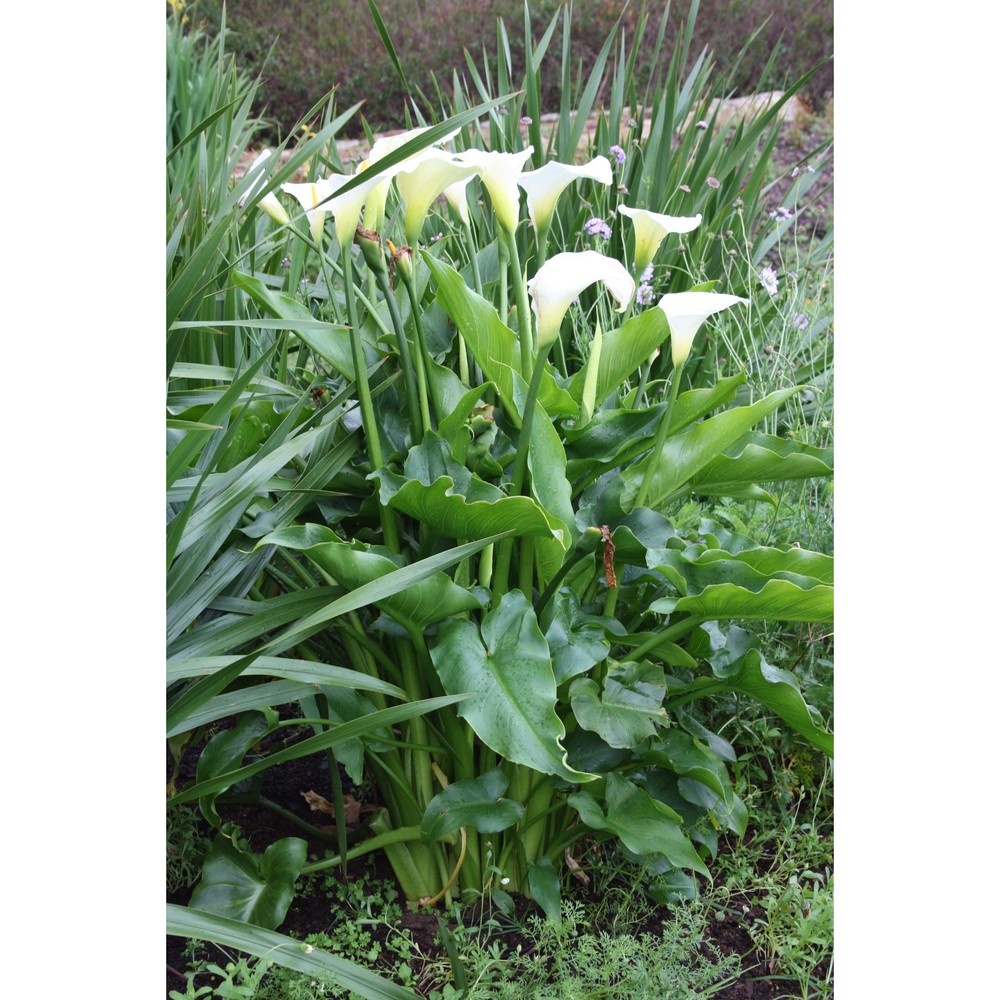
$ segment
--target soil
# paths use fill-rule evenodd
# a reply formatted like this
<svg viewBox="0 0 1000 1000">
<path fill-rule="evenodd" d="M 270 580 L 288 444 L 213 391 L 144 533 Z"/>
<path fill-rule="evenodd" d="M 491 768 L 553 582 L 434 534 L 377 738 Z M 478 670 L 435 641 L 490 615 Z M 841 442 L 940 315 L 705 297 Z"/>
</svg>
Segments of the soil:
<svg viewBox="0 0 1000 1000">
<path fill-rule="evenodd" d="M 765 914 L 761 908 L 752 906 L 742 916 L 728 911 L 723 920 L 710 922 L 705 937 L 723 956 L 740 955 L 742 969 L 739 979 L 713 995 L 723 1000 L 775 1000 L 789 995 L 790 982 L 780 979 L 780 971 L 768 967 L 767 957 L 756 952 L 746 926 Z M 266 770 L 262 788 L 263 795 L 308 822 L 318 822 L 300 793 L 311 790 L 329 793 L 329 774 L 324 754 L 316 754 Z M 217 808 L 222 820 L 237 822 L 254 852 L 262 852 L 275 840 L 290 836 L 306 837 L 310 859 L 323 857 L 329 845 L 308 836 L 287 820 L 259 806 L 219 803 Z M 296 897 L 278 932 L 300 938 L 331 929 L 330 900 L 319 892 Z M 439 919 L 435 913 L 405 913 L 397 927 L 410 933 L 424 958 L 446 958 L 444 950 L 437 941 Z M 185 993 L 185 939 L 167 936 L 166 989 Z M 381 852 L 349 864 L 347 881 L 354 881 L 366 874 L 371 879 L 396 883 L 391 868 Z M 671 921 L 669 908 L 659 908 L 642 924 L 633 928 L 634 933 L 662 934 L 662 924 Z M 178 788 L 192 782 L 201 745 L 188 750 L 181 763 Z M 491 937 L 508 952 L 519 946 L 531 946 L 515 927 Z M 423 975 L 425 961 L 413 960 L 418 994 L 424 996 L 442 985 Z M 535 903 L 518 898 L 517 920 L 535 911 Z M 168 895 L 168 903 L 188 904 L 191 889 Z M 229 958 L 212 946 L 205 946 L 212 961 L 224 966 Z M 363 790 L 353 789 L 344 775 L 344 788 L 362 798 Z M 281 739 L 297 739 L 296 730 L 284 729 Z M 476 914 L 470 910 L 464 921 L 467 926 L 476 922 Z M 706 958 L 712 957 L 706 943 L 700 947 Z M 232 720 L 223 720 L 218 726 L 223 729 Z M 390 931 L 381 928 L 383 941 Z M 721 843 L 720 850 L 727 850 L 729 845 Z M 277 747 L 261 747 L 266 752 Z"/>
</svg>

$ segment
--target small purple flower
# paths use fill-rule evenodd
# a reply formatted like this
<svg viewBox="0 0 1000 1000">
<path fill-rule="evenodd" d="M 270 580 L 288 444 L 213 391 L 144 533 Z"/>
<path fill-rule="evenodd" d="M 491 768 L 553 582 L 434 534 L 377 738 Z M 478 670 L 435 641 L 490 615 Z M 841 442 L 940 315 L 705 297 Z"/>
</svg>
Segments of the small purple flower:
<svg viewBox="0 0 1000 1000">
<path fill-rule="evenodd" d="M 790 177 L 795 178 L 799 175 L 800 171 L 799 167 L 796 166 L 792 171 Z"/>
<path fill-rule="evenodd" d="M 653 265 L 649 263 L 640 276 L 640 284 L 648 284 L 652 281 L 653 275 Z"/>
<path fill-rule="evenodd" d="M 432 242 L 436 242 L 443 238 L 443 232 L 439 232 L 432 237 Z"/>
<path fill-rule="evenodd" d="M 769 213 L 769 218 L 779 221 L 787 221 L 793 219 L 793 213 L 784 206 L 780 206 Z"/>
<path fill-rule="evenodd" d="M 807 164 L 806 169 L 809 173 L 815 173 L 815 169 L 812 165 L 808 165 Z"/>
<path fill-rule="evenodd" d="M 709 176 L 706 180 L 706 185 L 714 189 L 721 187 L 721 183 L 718 179 L 713 176 Z"/>
<path fill-rule="evenodd" d="M 649 284 L 643 283 L 638 287 L 636 294 L 636 302 L 640 305 L 647 305 L 652 302 L 654 295 L 653 287 Z"/>
<path fill-rule="evenodd" d="M 529 116 L 522 116 L 520 119 L 520 125 L 525 126 L 530 126 L 533 122 L 533 118 Z"/>
<path fill-rule="evenodd" d="M 706 130 L 708 127 L 708 123 L 704 120 L 700 120 L 696 122 L 694 127 L 697 129 Z"/>
<path fill-rule="evenodd" d="M 609 153 L 614 156 L 618 165 L 624 165 L 626 158 L 625 150 L 618 144 L 610 146 Z"/>
<path fill-rule="evenodd" d="M 584 232 L 593 236 L 599 236 L 605 240 L 609 240 L 612 234 L 611 228 L 600 217 L 593 217 L 584 224 Z"/>
<path fill-rule="evenodd" d="M 686 193 L 690 193 L 691 189 L 688 185 L 684 184 L 679 185 L 679 190 L 680 190 Z"/>
<path fill-rule="evenodd" d="M 803 313 L 796 313 L 792 320 L 792 325 L 795 329 L 804 330 L 809 326 L 809 319 L 807 315 Z"/>
<path fill-rule="evenodd" d="M 774 269 L 768 266 L 763 269 L 760 274 L 760 279 L 762 287 L 772 296 L 776 295 L 778 291 L 778 280 L 777 275 Z"/>
</svg>

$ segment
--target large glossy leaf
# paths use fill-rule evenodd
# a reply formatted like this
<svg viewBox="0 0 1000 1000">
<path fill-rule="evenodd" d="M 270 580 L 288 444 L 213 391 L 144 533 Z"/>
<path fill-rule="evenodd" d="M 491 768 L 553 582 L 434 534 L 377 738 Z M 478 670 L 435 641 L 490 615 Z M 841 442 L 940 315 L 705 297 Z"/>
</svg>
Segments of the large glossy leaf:
<svg viewBox="0 0 1000 1000">
<path fill-rule="evenodd" d="M 585 673 L 607 656 L 610 646 L 605 636 L 605 629 L 602 621 L 582 611 L 579 598 L 571 589 L 563 587 L 552 599 L 544 610 L 541 622 L 552 659 L 553 672 L 557 686 L 572 678 Z"/>
<path fill-rule="evenodd" d="M 264 714 L 258 711 L 249 711 L 239 717 L 234 726 L 218 733 L 209 740 L 198 759 L 196 781 L 200 783 L 220 775 L 235 771 L 240 765 L 248 750 L 262 738 L 271 728 L 268 720 Z M 221 829 L 222 821 L 215 808 L 216 796 L 230 786 L 223 786 L 199 798 L 199 807 L 208 822 L 217 829 Z"/>
<path fill-rule="evenodd" d="M 832 559 L 821 554 L 793 548 L 786 550 L 767 548 L 749 549 L 733 555 L 723 550 L 694 546 L 685 551 L 668 548 L 648 551 L 647 556 L 649 567 L 666 576 L 682 595 L 678 598 L 665 598 L 651 603 L 650 610 L 660 613 L 686 612 L 705 619 L 737 618 L 821 622 L 833 621 Z"/>
<path fill-rule="evenodd" d="M 519 590 L 504 594 L 498 607 L 483 618 L 481 629 L 468 620 L 451 619 L 442 623 L 431 656 L 446 692 L 457 694 L 468 692 L 475 696 L 458 707 L 458 714 L 466 719 L 484 743 L 508 760 L 575 782 L 590 780 L 596 776 L 579 772 L 568 766 L 562 741 L 566 731 L 555 710 L 556 688 L 549 649 L 537 623 L 533 609 Z"/>
<path fill-rule="evenodd" d="M 400 510 L 430 527 L 437 533 L 455 539 L 472 539 L 508 530 L 517 535 L 535 535 L 551 538 L 555 532 L 563 532 L 561 523 L 550 517 L 533 498 L 508 496 L 498 488 L 474 475 L 452 457 L 448 444 L 435 433 L 427 433 L 422 444 L 411 449 L 405 461 L 402 477 L 385 468 L 377 470 L 368 477 L 380 482 L 379 500 L 383 505 Z"/>
<path fill-rule="evenodd" d="M 568 802 L 578 813 L 585 824 L 596 830 L 606 830 L 616 834 L 631 851 L 641 855 L 663 855 L 675 867 L 695 870 L 707 876 L 708 870 L 681 828 L 681 817 L 670 807 L 652 798 L 644 791 L 615 773 L 607 775 L 606 797 L 607 815 L 593 796 L 585 792 L 574 793 L 568 797 Z"/>
<path fill-rule="evenodd" d="M 529 886 L 532 898 L 540 905 L 549 920 L 555 921 L 559 919 L 561 911 L 560 884 L 559 877 L 550 858 L 544 856 L 537 862 L 529 862 L 528 867 Z"/>
<path fill-rule="evenodd" d="M 799 390 L 799 386 L 776 391 L 749 406 L 732 408 L 674 434 L 668 438 L 659 454 L 652 454 L 621 472 L 625 487 L 621 500 L 622 508 L 627 514 L 635 505 L 635 497 L 651 462 L 655 468 L 647 498 L 647 506 L 655 507 L 684 486 L 729 446 Z"/>
<path fill-rule="evenodd" d="M 727 776 L 724 763 L 707 747 L 688 734 L 672 727 L 659 735 L 652 748 L 645 756 L 648 761 L 668 767 L 680 776 L 691 778 L 706 786 L 726 802 L 732 804 L 733 792 Z"/>
<path fill-rule="evenodd" d="M 201 880 L 192 894 L 191 903 L 194 908 L 272 930 L 282 922 L 294 895 L 294 884 L 307 859 L 307 842 L 297 837 L 284 838 L 271 844 L 261 856 L 240 850 L 225 836 L 219 834 L 205 859 Z"/>
<path fill-rule="evenodd" d="M 420 825 L 421 835 L 425 843 L 432 843 L 448 836 L 464 826 L 474 828 L 481 833 L 495 833 L 513 826 L 524 817 L 524 807 L 519 803 L 502 797 L 508 786 L 508 779 L 501 769 L 496 768 L 476 778 L 454 782 L 432 799 L 426 809 Z"/>
<path fill-rule="evenodd" d="M 609 746 L 617 748 L 633 748 L 656 733 L 657 727 L 668 724 L 667 713 L 662 709 L 666 688 L 663 669 L 648 663 L 627 662 L 613 665 L 605 678 L 602 692 L 594 680 L 587 678 L 577 678 L 569 689 L 573 712 L 581 727 L 597 733 Z"/>
<path fill-rule="evenodd" d="M 416 1000 L 418 994 L 383 979 L 360 965 L 324 952 L 295 939 L 245 923 L 190 907 L 167 904 L 167 934 L 211 942 L 269 960 L 280 966 L 315 977 L 328 979 L 368 1000 Z"/>
<path fill-rule="evenodd" d="M 603 335 L 597 375 L 595 402 L 597 407 L 644 363 L 649 361 L 651 355 L 668 337 L 669 329 L 665 314 L 661 309 L 651 308 L 628 320 L 619 328 Z M 569 392 L 577 402 L 582 401 L 585 373 L 581 368 L 567 386 Z"/>
<path fill-rule="evenodd" d="M 292 332 L 315 353 L 352 381 L 356 380 L 349 329 L 328 323 L 320 323 L 304 304 L 286 293 L 271 289 L 259 279 L 236 271 L 233 276 L 235 284 L 245 292 L 263 311 L 276 318 L 287 321 L 287 329 Z"/>
<path fill-rule="evenodd" d="M 494 383 L 508 413 L 516 424 L 520 424 L 520 411 L 514 404 L 514 373 L 527 377 L 520 371 L 520 353 L 517 336 L 501 319 L 493 305 L 467 286 L 460 274 L 447 264 L 425 253 L 424 257 L 438 284 L 437 299 L 452 318 L 487 379 Z M 538 399 L 551 415 L 576 414 L 579 405 L 566 391 L 559 387 L 548 370 L 542 378 Z"/>
<path fill-rule="evenodd" d="M 281 530 L 267 536 L 263 542 L 304 551 L 308 557 L 333 578 L 351 591 L 381 579 L 403 567 L 391 555 L 388 549 L 367 546 L 359 542 L 345 542 L 324 525 L 310 524 Z M 413 583 L 401 592 L 374 601 L 375 604 L 406 627 L 422 631 L 432 622 L 481 607 L 480 602 L 472 593 L 457 585 L 444 573 L 439 571 Z"/>
<path fill-rule="evenodd" d="M 832 475 L 832 451 L 813 448 L 793 441 L 762 434 L 751 434 L 742 439 L 700 471 L 691 484 L 692 490 L 702 495 L 742 497 L 758 489 L 757 484 Z"/>
</svg>

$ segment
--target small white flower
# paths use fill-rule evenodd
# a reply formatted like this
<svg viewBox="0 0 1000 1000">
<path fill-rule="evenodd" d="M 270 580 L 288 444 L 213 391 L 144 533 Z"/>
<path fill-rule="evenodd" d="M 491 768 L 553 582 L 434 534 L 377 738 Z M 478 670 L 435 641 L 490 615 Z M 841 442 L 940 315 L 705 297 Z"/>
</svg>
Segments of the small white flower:
<svg viewBox="0 0 1000 1000">
<path fill-rule="evenodd" d="M 508 877 L 503 877 L 500 881 L 501 885 L 506 885 L 510 883 L 510 878 Z"/>
<path fill-rule="evenodd" d="M 778 291 L 778 281 L 777 274 L 774 269 L 768 266 L 763 269 L 760 274 L 760 281 L 763 288 L 772 296 L 776 295 Z"/>
</svg>

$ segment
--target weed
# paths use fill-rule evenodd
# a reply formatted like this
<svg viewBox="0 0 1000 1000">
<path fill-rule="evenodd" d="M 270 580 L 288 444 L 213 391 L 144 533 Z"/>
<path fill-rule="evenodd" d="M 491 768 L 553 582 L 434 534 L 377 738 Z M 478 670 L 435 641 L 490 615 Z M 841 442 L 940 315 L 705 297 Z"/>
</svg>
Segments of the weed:
<svg viewBox="0 0 1000 1000">
<path fill-rule="evenodd" d="M 167 811 L 167 842 L 166 846 L 167 860 L 167 889 L 169 894 L 193 886 L 200 876 L 202 863 L 211 843 L 202 830 L 202 823 L 198 811 L 193 808 L 179 808 Z"/>
</svg>

